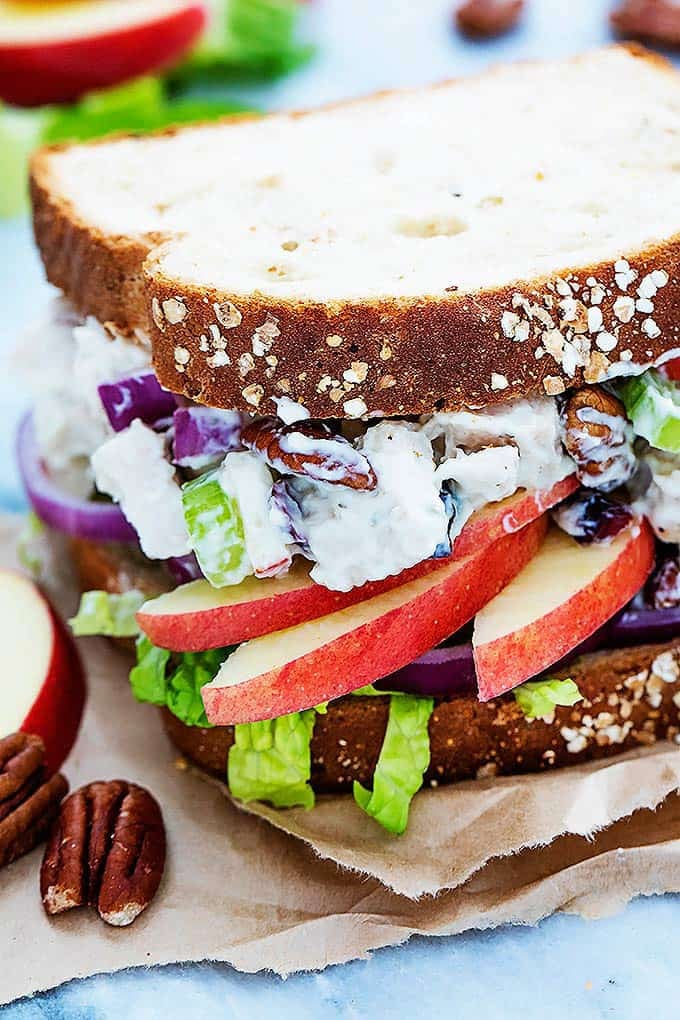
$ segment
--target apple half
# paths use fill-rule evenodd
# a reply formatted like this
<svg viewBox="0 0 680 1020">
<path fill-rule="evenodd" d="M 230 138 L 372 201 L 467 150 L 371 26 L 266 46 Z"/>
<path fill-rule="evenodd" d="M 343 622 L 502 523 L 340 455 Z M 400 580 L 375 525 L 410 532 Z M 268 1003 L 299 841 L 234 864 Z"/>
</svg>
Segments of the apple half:
<svg viewBox="0 0 680 1020">
<path fill-rule="evenodd" d="M 215 679 L 203 687 L 202 694 L 208 720 L 215 725 L 250 722 L 296 712 L 343 695 L 396 671 L 445 639 L 469 620 L 484 604 L 496 595 L 536 554 L 548 529 L 545 515 L 514 534 L 509 535 L 474 555 L 449 561 L 444 567 L 392 590 L 329 615 L 244 643 L 225 661 Z"/>
<path fill-rule="evenodd" d="M 480 700 L 486 701 L 510 690 L 561 659 L 604 624 L 638 592 L 654 565 L 654 538 L 647 521 L 639 520 L 609 544 L 581 545 L 556 527 L 552 528 L 536 557 L 492 600 L 476 614 L 473 637 L 473 648 Z"/>
<path fill-rule="evenodd" d="M 51 607 L 31 580 L 13 571 L 0 570 L 0 646 L 3 650 L 4 665 L 0 703 L 0 738 L 20 730 L 41 736 L 46 746 L 46 764 L 49 772 L 57 771 L 69 752 L 77 736 L 85 700 L 85 682 L 81 663 L 73 640 Z"/>
<path fill-rule="evenodd" d="M 237 585 L 217 590 L 203 580 L 188 583 L 145 603 L 136 617 L 142 630 L 155 645 L 175 651 L 200 651 L 235 644 L 327 615 L 439 570 L 451 562 L 486 548 L 500 538 L 523 528 L 546 510 L 571 494 L 578 484 L 574 476 L 570 476 L 544 492 L 521 491 L 498 503 L 492 504 L 472 516 L 456 541 L 452 558 L 427 560 L 396 575 L 343 592 L 333 591 L 313 582 L 309 575 L 309 565 L 298 559 L 286 576 L 268 579 L 247 578 Z"/>
<path fill-rule="evenodd" d="M 197 39 L 206 24 L 206 3 L 183 0 L 98 0 L 57 0 L 53 2 L 9 2 L 0 0 L 0 99 L 13 105 L 26 106 L 73 101 L 86 92 L 110 86 L 156 70 L 179 58 Z"/>
</svg>

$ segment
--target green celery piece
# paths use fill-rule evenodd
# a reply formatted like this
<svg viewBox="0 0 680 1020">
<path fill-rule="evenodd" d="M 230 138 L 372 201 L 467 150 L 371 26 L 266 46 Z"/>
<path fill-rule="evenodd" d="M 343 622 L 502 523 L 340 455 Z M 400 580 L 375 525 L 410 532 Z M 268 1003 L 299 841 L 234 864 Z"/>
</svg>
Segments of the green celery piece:
<svg viewBox="0 0 680 1020">
<path fill-rule="evenodd" d="M 0 218 L 7 218 L 24 212 L 28 205 L 27 171 L 30 154 L 40 144 L 47 120 L 47 115 L 44 111 L 18 109 L 0 104 Z"/>
<path fill-rule="evenodd" d="M 387 727 L 373 778 L 373 789 L 368 790 L 355 780 L 353 787 L 354 798 L 358 805 L 388 831 L 394 834 L 402 834 L 407 827 L 410 804 L 415 793 L 421 788 L 424 774 L 430 762 L 430 749 L 428 725 L 435 699 L 418 697 L 411 695 L 391 696 Z"/>
<path fill-rule="evenodd" d="M 619 391 L 636 434 L 643 437 L 654 447 L 670 452 L 680 452 L 680 387 L 676 382 L 666 379 L 654 370 L 649 370 L 643 374 L 627 380 L 620 386 Z"/>
<path fill-rule="evenodd" d="M 218 588 L 237 584 L 251 573 L 251 565 L 246 551 L 243 521 L 238 503 L 235 498 L 225 492 L 220 484 L 218 471 L 211 471 L 184 485 L 182 491 L 185 518 L 192 548 L 197 556 L 203 574 L 213 586 Z"/>
<path fill-rule="evenodd" d="M 77 615 L 70 619 L 69 623 L 74 634 L 80 636 L 134 637 L 139 634 L 139 627 L 134 616 L 147 598 L 139 591 L 133 589 L 121 594 L 112 594 L 105 591 L 94 590 L 83 593 Z"/>
<path fill-rule="evenodd" d="M 314 806 L 314 793 L 309 783 L 311 771 L 311 754 L 310 745 L 316 714 L 314 708 L 268 720 L 234 726 L 234 743 L 229 750 L 228 763 L 228 783 L 231 795 L 244 802 L 259 800 L 266 801 L 278 808 L 301 806 L 308 809 Z"/>
<path fill-rule="evenodd" d="M 543 680 L 526 682 L 513 690 L 516 701 L 527 719 L 532 719 L 551 715 L 556 706 L 570 706 L 581 700 L 582 696 L 575 682 L 570 678 L 561 680 L 547 678 Z"/>
</svg>

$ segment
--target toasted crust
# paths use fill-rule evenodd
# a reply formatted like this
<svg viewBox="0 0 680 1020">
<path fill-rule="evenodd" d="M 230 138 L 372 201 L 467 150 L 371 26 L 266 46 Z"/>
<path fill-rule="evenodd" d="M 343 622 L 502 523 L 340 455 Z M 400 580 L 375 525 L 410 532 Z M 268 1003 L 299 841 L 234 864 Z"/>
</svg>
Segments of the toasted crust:
<svg viewBox="0 0 680 1020">
<path fill-rule="evenodd" d="M 49 280 L 61 288 L 80 310 L 127 331 L 141 330 L 151 335 L 155 368 L 163 386 L 210 406 L 272 411 L 272 399 L 285 394 L 304 404 L 317 417 L 359 417 L 364 414 L 405 415 L 486 404 L 532 394 L 557 394 L 567 387 L 601 380 L 616 362 L 647 364 L 680 345 L 676 308 L 680 295 L 680 234 L 642 250 L 623 253 L 640 280 L 657 269 L 669 277 L 654 299 L 653 326 L 644 324 L 650 313 L 638 310 L 624 323 L 613 311 L 614 302 L 628 292 L 616 281 L 615 261 L 564 268 L 557 274 L 472 293 L 410 298 L 326 303 L 275 299 L 256 293 L 245 295 L 198 287 L 167 277 L 158 266 L 166 236 L 151 234 L 135 237 L 107 235 L 79 219 L 71 203 L 62 196 L 51 172 L 51 148 L 33 158 L 31 178 L 35 233 Z M 573 351 L 554 353 L 555 337 L 545 347 L 545 311 L 556 310 L 566 280 L 570 295 L 586 304 L 593 279 L 606 292 L 599 305 L 606 331 L 616 335 L 616 347 L 605 351 L 597 347 L 596 334 L 579 333 L 590 342 L 584 364 L 574 368 Z M 240 320 L 228 330 L 230 365 L 210 367 L 203 338 L 219 327 L 214 305 L 234 304 Z M 253 335 L 267 321 L 278 331 L 270 356 L 253 356 Z M 517 314 L 529 324 L 530 336 L 523 342 L 515 342 L 502 327 L 504 313 Z M 353 362 L 368 366 L 365 380 L 359 383 L 343 379 Z M 630 46 L 631 55 L 666 69 L 671 66 L 641 48 Z M 162 307 L 169 300 L 184 307 L 181 321 L 168 321 Z M 558 325 L 563 337 L 571 334 L 568 320 Z M 539 311 L 526 311 L 521 301 Z"/>
<path fill-rule="evenodd" d="M 437 701 L 430 722 L 431 762 L 425 779 L 432 783 L 457 781 L 487 775 L 537 771 L 609 756 L 662 739 L 675 739 L 680 733 L 680 637 L 674 642 L 600 652 L 584 656 L 555 673 L 555 677 L 572 677 L 585 699 L 573 707 L 557 708 L 553 721 L 527 721 L 511 694 L 483 704 L 472 694 Z M 370 782 L 383 741 L 389 704 L 388 697 L 346 697 L 330 704 L 327 714 L 317 716 L 312 743 L 312 784 L 318 792 L 334 792 L 351 789 L 352 781 Z M 152 594 L 170 586 L 164 571 L 144 566 L 140 556 L 123 546 L 74 540 L 72 546 L 81 587 L 120 591 L 134 586 Z M 233 742 L 233 727 L 188 727 L 163 708 L 163 724 L 170 739 L 184 757 L 209 774 L 225 778 L 228 750 Z"/>
</svg>

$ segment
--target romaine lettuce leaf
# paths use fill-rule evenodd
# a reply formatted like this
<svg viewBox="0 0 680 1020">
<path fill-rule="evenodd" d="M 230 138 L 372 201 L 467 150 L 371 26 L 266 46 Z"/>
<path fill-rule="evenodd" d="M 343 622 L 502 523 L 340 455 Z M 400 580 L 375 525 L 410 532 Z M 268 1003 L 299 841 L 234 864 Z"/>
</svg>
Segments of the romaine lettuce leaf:
<svg viewBox="0 0 680 1020">
<path fill-rule="evenodd" d="M 572 679 L 554 679 L 546 678 L 538 681 L 529 681 L 514 689 L 514 697 L 527 719 L 543 717 L 551 714 L 556 706 L 570 706 L 583 699 L 576 684 Z"/>
<path fill-rule="evenodd" d="M 139 701 L 162 706 L 166 704 L 166 693 L 167 687 L 166 670 L 171 654 L 168 650 L 157 647 L 144 635 L 140 635 L 136 644 L 137 663 L 130 671 L 129 679 L 134 697 Z"/>
<path fill-rule="evenodd" d="M 311 754 L 310 745 L 316 714 L 314 708 L 268 720 L 234 726 L 234 743 L 228 753 L 228 785 L 233 796 L 245 802 L 256 800 L 266 801 L 278 808 L 297 806 L 311 808 L 314 804 L 314 793 L 309 783 L 311 771 Z"/>
<path fill-rule="evenodd" d="M 77 615 L 69 620 L 73 633 L 77 636 L 88 636 L 97 635 L 111 637 L 133 637 L 139 635 L 139 627 L 134 616 L 147 598 L 142 592 L 133 589 L 122 594 L 112 594 L 105 591 L 90 591 L 83 593 Z"/>
<path fill-rule="evenodd" d="M 397 695 L 390 698 L 388 723 L 373 779 L 372 790 L 368 790 L 356 781 L 353 785 L 354 798 L 359 806 L 391 833 L 402 834 L 406 829 L 410 804 L 414 795 L 422 785 L 424 775 L 430 760 L 430 747 L 428 725 L 435 700 L 411 695 Z"/>
</svg>

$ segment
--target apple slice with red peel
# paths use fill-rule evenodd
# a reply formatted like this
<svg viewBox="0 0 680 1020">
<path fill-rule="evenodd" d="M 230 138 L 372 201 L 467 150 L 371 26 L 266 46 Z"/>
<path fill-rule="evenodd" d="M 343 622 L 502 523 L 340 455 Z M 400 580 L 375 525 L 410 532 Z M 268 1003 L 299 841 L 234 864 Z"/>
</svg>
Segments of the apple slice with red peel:
<svg viewBox="0 0 680 1020">
<path fill-rule="evenodd" d="M 30 580 L 15 572 L 0 569 L 0 645 L 3 650 L 4 665 L 0 703 L 0 738 L 18 730 L 39 735 L 45 743 L 47 768 L 51 772 L 57 771 L 74 743 L 79 727 L 85 700 L 85 684 L 82 667 L 73 640 L 46 600 Z"/>
<path fill-rule="evenodd" d="M 215 679 L 201 689 L 208 720 L 215 725 L 251 722 L 295 712 L 341 696 L 398 670 L 457 630 L 510 581 L 535 555 L 545 535 L 548 521 L 543 516 L 522 530 L 469 557 L 449 561 L 443 568 L 358 604 L 306 623 L 259 638 L 240 646 L 224 663 Z"/>
<path fill-rule="evenodd" d="M 183 0 L 101 0 L 94 2 L 57 2 L 0 4 L 0 99 L 15 105 L 26 106 L 73 101 L 86 92 L 114 85 L 165 66 L 178 58 L 195 42 L 207 21 L 206 3 Z"/>
<path fill-rule="evenodd" d="M 451 562 L 487 547 L 495 541 L 524 527 L 550 507 L 568 496 L 579 485 L 573 475 L 544 492 L 521 491 L 498 503 L 490 505 L 472 516 L 456 541 L 452 558 L 427 560 L 396 575 L 343 592 L 333 591 L 314 583 L 309 576 L 309 565 L 298 559 L 287 576 L 265 580 L 249 577 L 238 585 L 216 590 L 204 579 L 189 583 L 144 604 L 137 615 L 139 626 L 154 644 L 175 651 L 201 651 L 235 644 L 330 614 L 441 569 Z"/>
<path fill-rule="evenodd" d="M 654 564 L 654 539 L 649 525 L 643 520 L 637 522 L 609 544 L 581 545 L 557 528 L 551 529 L 540 551 L 503 591 L 481 609 L 476 616 L 473 637 L 473 648 L 480 700 L 486 701 L 508 691 L 556 663 L 598 629 L 632 598 L 644 583 Z"/>
</svg>

